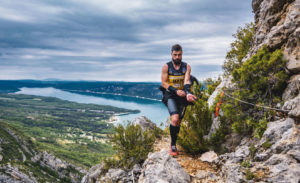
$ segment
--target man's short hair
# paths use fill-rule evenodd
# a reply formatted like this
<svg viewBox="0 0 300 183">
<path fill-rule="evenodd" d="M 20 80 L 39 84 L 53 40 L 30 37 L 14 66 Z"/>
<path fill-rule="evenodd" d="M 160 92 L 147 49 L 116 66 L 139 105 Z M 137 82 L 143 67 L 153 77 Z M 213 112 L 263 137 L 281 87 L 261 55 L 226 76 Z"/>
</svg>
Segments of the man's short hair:
<svg viewBox="0 0 300 183">
<path fill-rule="evenodd" d="M 172 46 L 172 48 L 171 52 L 176 51 L 182 51 L 182 47 L 178 44 L 176 44 Z"/>
</svg>

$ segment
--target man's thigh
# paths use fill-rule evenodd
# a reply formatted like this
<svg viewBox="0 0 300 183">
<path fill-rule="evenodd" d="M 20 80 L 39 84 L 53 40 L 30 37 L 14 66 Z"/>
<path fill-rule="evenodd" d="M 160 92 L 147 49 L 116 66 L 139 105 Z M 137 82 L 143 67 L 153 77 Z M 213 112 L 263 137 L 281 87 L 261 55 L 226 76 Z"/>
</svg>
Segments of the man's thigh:
<svg viewBox="0 0 300 183">
<path fill-rule="evenodd" d="M 169 99 L 168 99 L 167 103 L 168 109 L 170 116 L 177 114 L 179 115 L 179 119 L 182 119 L 184 115 L 186 107 L 186 105 L 182 104 L 184 103 L 178 100 L 176 100 L 172 98 L 171 98 Z"/>
<path fill-rule="evenodd" d="M 179 114 L 179 112 L 177 104 L 175 99 L 169 98 L 167 101 L 167 105 L 170 116 L 177 114 Z"/>
</svg>

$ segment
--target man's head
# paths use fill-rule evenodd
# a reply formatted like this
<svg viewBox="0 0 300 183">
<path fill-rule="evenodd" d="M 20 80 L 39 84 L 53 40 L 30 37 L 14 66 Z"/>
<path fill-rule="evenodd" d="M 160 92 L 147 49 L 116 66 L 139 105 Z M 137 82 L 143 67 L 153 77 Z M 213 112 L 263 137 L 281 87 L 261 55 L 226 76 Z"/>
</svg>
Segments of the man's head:
<svg viewBox="0 0 300 183">
<path fill-rule="evenodd" d="M 179 65 L 181 64 L 182 56 L 182 47 L 178 44 L 176 44 L 172 46 L 171 54 L 172 56 L 172 60 L 175 65 Z"/>
</svg>

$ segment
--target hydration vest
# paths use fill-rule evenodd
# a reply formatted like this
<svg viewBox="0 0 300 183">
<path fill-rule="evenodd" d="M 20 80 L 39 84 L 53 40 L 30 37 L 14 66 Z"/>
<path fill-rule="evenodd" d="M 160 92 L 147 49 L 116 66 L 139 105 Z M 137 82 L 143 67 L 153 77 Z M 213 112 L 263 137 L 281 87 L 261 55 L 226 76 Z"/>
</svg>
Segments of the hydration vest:
<svg viewBox="0 0 300 183">
<path fill-rule="evenodd" d="M 185 62 L 181 62 L 181 65 L 179 69 L 177 71 L 173 66 L 173 65 L 172 61 L 171 61 L 167 63 L 168 67 L 168 76 L 167 83 L 171 86 L 177 89 L 182 90 L 184 89 L 184 84 L 185 74 L 187 70 L 187 64 Z"/>
</svg>

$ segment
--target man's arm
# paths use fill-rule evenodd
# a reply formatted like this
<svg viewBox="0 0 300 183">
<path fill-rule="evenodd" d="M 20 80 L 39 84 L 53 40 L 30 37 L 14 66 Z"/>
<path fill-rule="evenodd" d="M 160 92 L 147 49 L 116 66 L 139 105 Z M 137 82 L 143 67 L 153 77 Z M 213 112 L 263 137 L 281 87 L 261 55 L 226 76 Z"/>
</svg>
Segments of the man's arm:
<svg viewBox="0 0 300 183">
<path fill-rule="evenodd" d="M 191 68 L 189 64 L 187 64 L 187 70 L 185 74 L 184 85 L 184 87 L 186 91 L 186 97 L 187 101 L 192 102 L 197 98 L 197 97 L 190 93 L 191 82 L 190 79 Z"/>
<path fill-rule="evenodd" d="M 169 85 L 170 86 L 167 82 L 168 76 L 168 65 L 166 64 L 165 63 L 162 69 L 161 78 L 162 86 L 166 89 L 168 89 Z"/>
<path fill-rule="evenodd" d="M 187 84 L 191 84 L 190 79 L 191 68 L 189 64 L 187 64 L 187 70 L 185 74 L 184 85 Z"/>
</svg>

